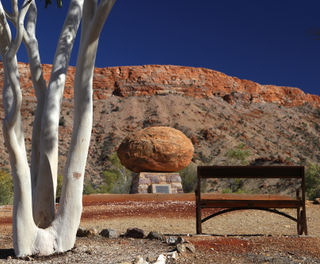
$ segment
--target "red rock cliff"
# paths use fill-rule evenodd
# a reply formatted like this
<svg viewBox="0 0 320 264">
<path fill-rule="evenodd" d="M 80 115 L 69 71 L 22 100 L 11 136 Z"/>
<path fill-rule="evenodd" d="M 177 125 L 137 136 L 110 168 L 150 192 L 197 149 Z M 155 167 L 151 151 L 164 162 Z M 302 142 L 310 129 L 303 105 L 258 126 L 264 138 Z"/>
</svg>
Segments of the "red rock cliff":
<svg viewBox="0 0 320 264">
<path fill-rule="evenodd" d="M 98 68 L 95 69 L 94 83 L 94 99 L 104 99 L 109 96 L 114 95 L 126 97 L 130 96 L 153 95 L 177 94 L 196 97 L 205 97 L 220 96 L 231 103 L 234 97 L 240 97 L 244 100 L 250 102 L 271 102 L 286 106 L 297 106 L 306 103 L 320 107 L 320 97 L 315 95 L 307 94 L 297 88 L 268 85 L 261 85 L 251 81 L 238 79 L 210 69 L 165 65 L 148 65 L 144 66 L 129 66 Z M 34 95 L 28 64 L 20 63 L 19 66 L 21 77 L 21 86 L 25 95 Z M 65 96 L 70 98 L 73 94 L 72 88 L 73 84 L 75 68 L 70 66 L 68 73 L 65 91 Z M 51 72 L 51 65 L 43 65 L 45 79 L 48 80 Z M 3 84 L 3 73 L 2 64 L 0 64 L 0 83 Z"/>
</svg>

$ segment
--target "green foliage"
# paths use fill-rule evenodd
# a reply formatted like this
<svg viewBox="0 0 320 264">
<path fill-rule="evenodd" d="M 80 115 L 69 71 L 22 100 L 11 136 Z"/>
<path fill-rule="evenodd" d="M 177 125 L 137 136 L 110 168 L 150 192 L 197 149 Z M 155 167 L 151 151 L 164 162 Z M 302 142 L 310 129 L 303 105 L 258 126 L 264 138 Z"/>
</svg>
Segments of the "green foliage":
<svg viewBox="0 0 320 264">
<path fill-rule="evenodd" d="M 195 164 L 191 162 L 189 165 L 179 172 L 182 182 L 183 190 L 185 193 L 189 193 L 194 191 L 197 185 L 197 168 Z"/>
<path fill-rule="evenodd" d="M 51 4 L 52 4 L 52 0 L 45 0 L 45 8 L 49 7 L 47 6 Z M 57 0 L 57 4 L 58 8 L 61 8 L 62 6 L 62 0 Z"/>
<path fill-rule="evenodd" d="M 6 171 L 2 170 L 0 172 L 0 204 L 2 205 L 7 204 L 11 204 L 13 200 L 13 187 L 12 178 L 10 174 Z"/>
<path fill-rule="evenodd" d="M 117 153 L 114 153 L 109 156 L 109 161 L 111 162 L 111 166 L 110 169 L 103 172 L 103 179 L 104 183 L 103 185 L 99 187 L 98 192 L 117 193 L 129 193 L 130 191 L 131 184 L 132 178 L 133 173 L 124 167 L 121 163 L 117 155 Z"/>
<path fill-rule="evenodd" d="M 232 149 L 228 150 L 226 155 L 232 164 L 230 165 L 238 165 L 236 164 L 242 165 L 246 165 L 249 163 L 248 159 L 250 156 L 250 151 L 245 149 L 245 145 L 242 143 L 241 142 L 238 146 Z"/>
<path fill-rule="evenodd" d="M 57 182 L 56 197 L 59 198 L 60 198 L 62 189 L 63 179 L 63 175 L 59 174 L 57 178 Z"/>
<path fill-rule="evenodd" d="M 92 185 L 90 182 L 86 182 L 84 183 L 83 194 L 90 194 L 97 193 L 97 191 Z"/>
<path fill-rule="evenodd" d="M 309 165 L 308 163 L 306 170 L 305 179 L 306 191 L 308 199 L 312 200 L 320 197 L 320 164 L 316 164 L 310 163 Z"/>
<path fill-rule="evenodd" d="M 197 186 L 197 166 L 195 163 L 191 162 L 189 165 L 179 172 L 182 181 L 182 185 L 184 193 L 187 193 L 194 192 Z M 207 187 L 207 181 L 202 180 L 201 183 L 201 191 L 205 191 Z"/>
<path fill-rule="evenodd" d="M 247 193 L 245 190 L 241 189 L 242 188 L 235 190 L 237 191 L 234 191 L 230 188 L 225 188 L 227 189 L 223 189 L 222 192 L 223 193 L 234 193 L 238 194 Z"/>
</svg>

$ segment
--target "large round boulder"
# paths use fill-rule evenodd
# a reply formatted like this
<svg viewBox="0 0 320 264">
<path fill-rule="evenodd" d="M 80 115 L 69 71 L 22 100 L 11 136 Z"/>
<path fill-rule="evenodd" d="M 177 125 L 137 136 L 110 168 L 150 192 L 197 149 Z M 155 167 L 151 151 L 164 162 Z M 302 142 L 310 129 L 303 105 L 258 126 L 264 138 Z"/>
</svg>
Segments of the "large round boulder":
<svg viewBox="0 0 320 264">
<path fill-rule="evenodd" d="M 168 127 L 148 127 L 136 133 L 134 133 L 125 138 L 118 148 L 118 155 L 121 162 L 126 168 L 135 172 L 175 172 L 180 170 L 187 166 L 191 161 L 194 150 L 192 142 L 181 131 Z"/>
</svg>

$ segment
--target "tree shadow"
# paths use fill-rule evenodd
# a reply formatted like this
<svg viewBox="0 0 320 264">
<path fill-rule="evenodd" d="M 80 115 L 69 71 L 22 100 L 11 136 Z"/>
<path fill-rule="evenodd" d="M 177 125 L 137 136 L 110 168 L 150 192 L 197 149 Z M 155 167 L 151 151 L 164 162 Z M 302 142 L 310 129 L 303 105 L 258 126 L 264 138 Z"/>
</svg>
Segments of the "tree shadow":
<svg viewBox="0 0 320 264">
<path fill-rule="evenodd" d="M 11 257 L 13 258 L 15 257 L 14 250 L 15 249 L 12 248 L 8 249 L 0 249 L 0 259 L 5 259 L 5 260 L 9 258 L 7 257 Z"/>
</svg>

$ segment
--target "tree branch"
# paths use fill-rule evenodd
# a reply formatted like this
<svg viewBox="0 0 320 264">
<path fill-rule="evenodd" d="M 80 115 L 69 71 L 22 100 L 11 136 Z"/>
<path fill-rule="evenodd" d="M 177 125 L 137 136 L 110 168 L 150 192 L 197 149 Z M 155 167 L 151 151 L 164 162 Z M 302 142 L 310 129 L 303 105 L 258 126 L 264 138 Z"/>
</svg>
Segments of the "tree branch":
<svg viewBox="0 0 320 264">
<path fill-rule="evenodd" d="M 29 9 L 27 19 L 26 25 L 26 29 L 24 33 L 23 40 L 28 54 L 30 70 L 33 84 L 37 100 L 37 106 L 34 119 L 33 126 L 32 138 L 31 165 L 31 174 L 32 190 L 33 198 L 36 188 L 38 177 L 40 158 L 40 145 L 41 123 L 45 100 L 45 95 L 47 88 L 46 81 L 44 80 L 37 39 L 35 34 L 36 30 L 37 13 L 37 9 L 35 1 L 33 0 Z"/>
<path fill-rule="evenodd" d="M 90 33 L 87 40 L 89 42 L 94 42 L 100 35 L 105 22 L 112 8 L 116 1 L 117 0 L 102 0 L 99 5 L 91 22 L 89 31 Z"/>
<path fill-rule="evenodd" d="M 3 7 L 1 1 L 0 3 L 0 52 L 2 57 L 4 57 L 8 50 L 11 42 L 11 31 L 9 26 L 7 22 L 5 11 Z"/>
</svg>

